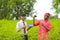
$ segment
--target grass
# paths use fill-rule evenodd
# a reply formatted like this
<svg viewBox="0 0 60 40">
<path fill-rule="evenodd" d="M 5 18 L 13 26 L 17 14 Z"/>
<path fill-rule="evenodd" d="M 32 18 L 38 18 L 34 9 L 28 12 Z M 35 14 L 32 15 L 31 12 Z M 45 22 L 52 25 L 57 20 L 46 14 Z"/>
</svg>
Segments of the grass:
<svg viewBox="0 0 60 40">
<path fill-rule="evenodd" d="M 18 32 L 16 32 L 16 23 L 20 20 L 14 20 L 16 21 L 12 20 L 0 20 L 0 40 L 23 40 L 23 35 Z M 60 20 L 56 19 L 54 19 L 49 21 L 53 22 L 52 23 L 52 30 L 50 32 L 50 40 L 60 40 Z M 31 28 L 28 32 L 29 40 L 38 40 L 38 27 L 35 27 Z M 31 20 L 27 20 L 27 23 L 30 24 L 33 22 Z"/>
</svg>

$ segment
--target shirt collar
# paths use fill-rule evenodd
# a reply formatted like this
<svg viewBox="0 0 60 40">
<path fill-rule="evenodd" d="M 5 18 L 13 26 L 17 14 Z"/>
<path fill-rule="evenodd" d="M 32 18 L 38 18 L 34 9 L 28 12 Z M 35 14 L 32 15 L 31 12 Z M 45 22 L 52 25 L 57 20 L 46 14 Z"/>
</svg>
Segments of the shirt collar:
<svg viewBox="0 0 60 40">
<path fill-rule="evenodd" d="M 22 22 L 23 22 L 23 20 L 19 20 Z M 24 20 L 24 22 L 25 22 L 25 21 Z"/>
</svg>

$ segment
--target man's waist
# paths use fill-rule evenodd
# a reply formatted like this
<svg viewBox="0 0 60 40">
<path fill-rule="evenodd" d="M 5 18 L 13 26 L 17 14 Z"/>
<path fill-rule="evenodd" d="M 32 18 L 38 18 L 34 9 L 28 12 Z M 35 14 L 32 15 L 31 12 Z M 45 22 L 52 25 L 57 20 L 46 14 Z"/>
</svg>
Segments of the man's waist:
<svg viewBox="0 0 60 40">
<path fill-rule="evenodd" d="M 23 29 L 20 31 L 23 35 L 24 34 L 24 30 Z M 27 31 L 26 29 L 26 33 L 27 35 Z"/>
</svg>

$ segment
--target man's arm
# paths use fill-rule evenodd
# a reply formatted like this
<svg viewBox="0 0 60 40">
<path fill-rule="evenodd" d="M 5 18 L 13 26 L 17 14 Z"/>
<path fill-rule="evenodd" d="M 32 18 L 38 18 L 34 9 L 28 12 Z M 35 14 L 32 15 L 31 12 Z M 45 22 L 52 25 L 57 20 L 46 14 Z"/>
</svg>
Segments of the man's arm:
<svg viewBox="0 0 60 40">
<path fill-rule="evenodd" d="M 17 28 L 17 32 L 19 32 L 26 27 L 21 27 L 23 28 Z"/>
<path fill-rule="evenodd" d="M 33 26 L 35 23 L 35 17 L 33 17 Z"/>
<path fill-rule="evenodd" d="M 50 30 L 46 27 L 48 26 L 43 25 L 43 26 L 46 30 Z"/>
<path fill-rule="evenodd" d="M 27 31 L 33 27 L 35 23 L 35 17 L 33 15 L 33 24 L 28 25 L 28 27 Z"/>
<path fill-rule="evenodd" d="M 39 21 L 35 23 L 35 17 L 37 16 L 33 16 L 33 24 L 29 25 L 28 29 L 27 30 L 31 29 L 33 26 L 38 26 L 39 25 Z"/>
<path fill-rule="evenodd" d="M 21 28 L 17 28 L 17 32 L 21 32 L 19 31 L 23 29 Z"/>
<path fill-rule="evenodd" d="M 50 30 L 51 28 L 51 24 L 46 25 L 42 23 L 41 24 L 46 30 Z"/>
<path fill-rule="evenodd" d="M 41 21 L 37 21 L 35 24 L 35 17 L 33 17 L 33 24 L 34 26 L 38 26 L 40 22 Z"/>
<path fill-rule="evenodd" d="M 27 31 L 33 27 L 33 24 L 29 24 L 28 27 Z"/>
<path fill-rule="evenodd" d="M 18 32 L 25 28 L 26 27 L 21 27 L 20 23 L 17 23 L 16 27 L 17 31 Z"/>
<path fill-rule="evenodd" d="M 37 25 L 37 22 L 35 25 L 35 17 L 37 16 L 33 16 L 33 21 L 32 19 L 33 22 L 34 23 L 29 25 L 27 30 L 31 29 L 32 27 Z"/>
</svg>

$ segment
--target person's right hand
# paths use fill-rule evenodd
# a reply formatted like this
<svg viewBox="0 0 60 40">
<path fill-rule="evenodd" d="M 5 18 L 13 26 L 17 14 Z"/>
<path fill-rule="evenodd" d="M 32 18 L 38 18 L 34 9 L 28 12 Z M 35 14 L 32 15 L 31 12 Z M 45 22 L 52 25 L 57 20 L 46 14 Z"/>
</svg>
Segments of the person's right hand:
<svg viewBox="0 0 60 40">
<path fill-rule="evenodd" d="M 24 26 L 23 29 L 27 27 L 25 26 Z"/>
<path fill-rule="evenodd" d="M 35 17 L 33 15 L 33 20 L 35 20 Z"/>
</svg>

